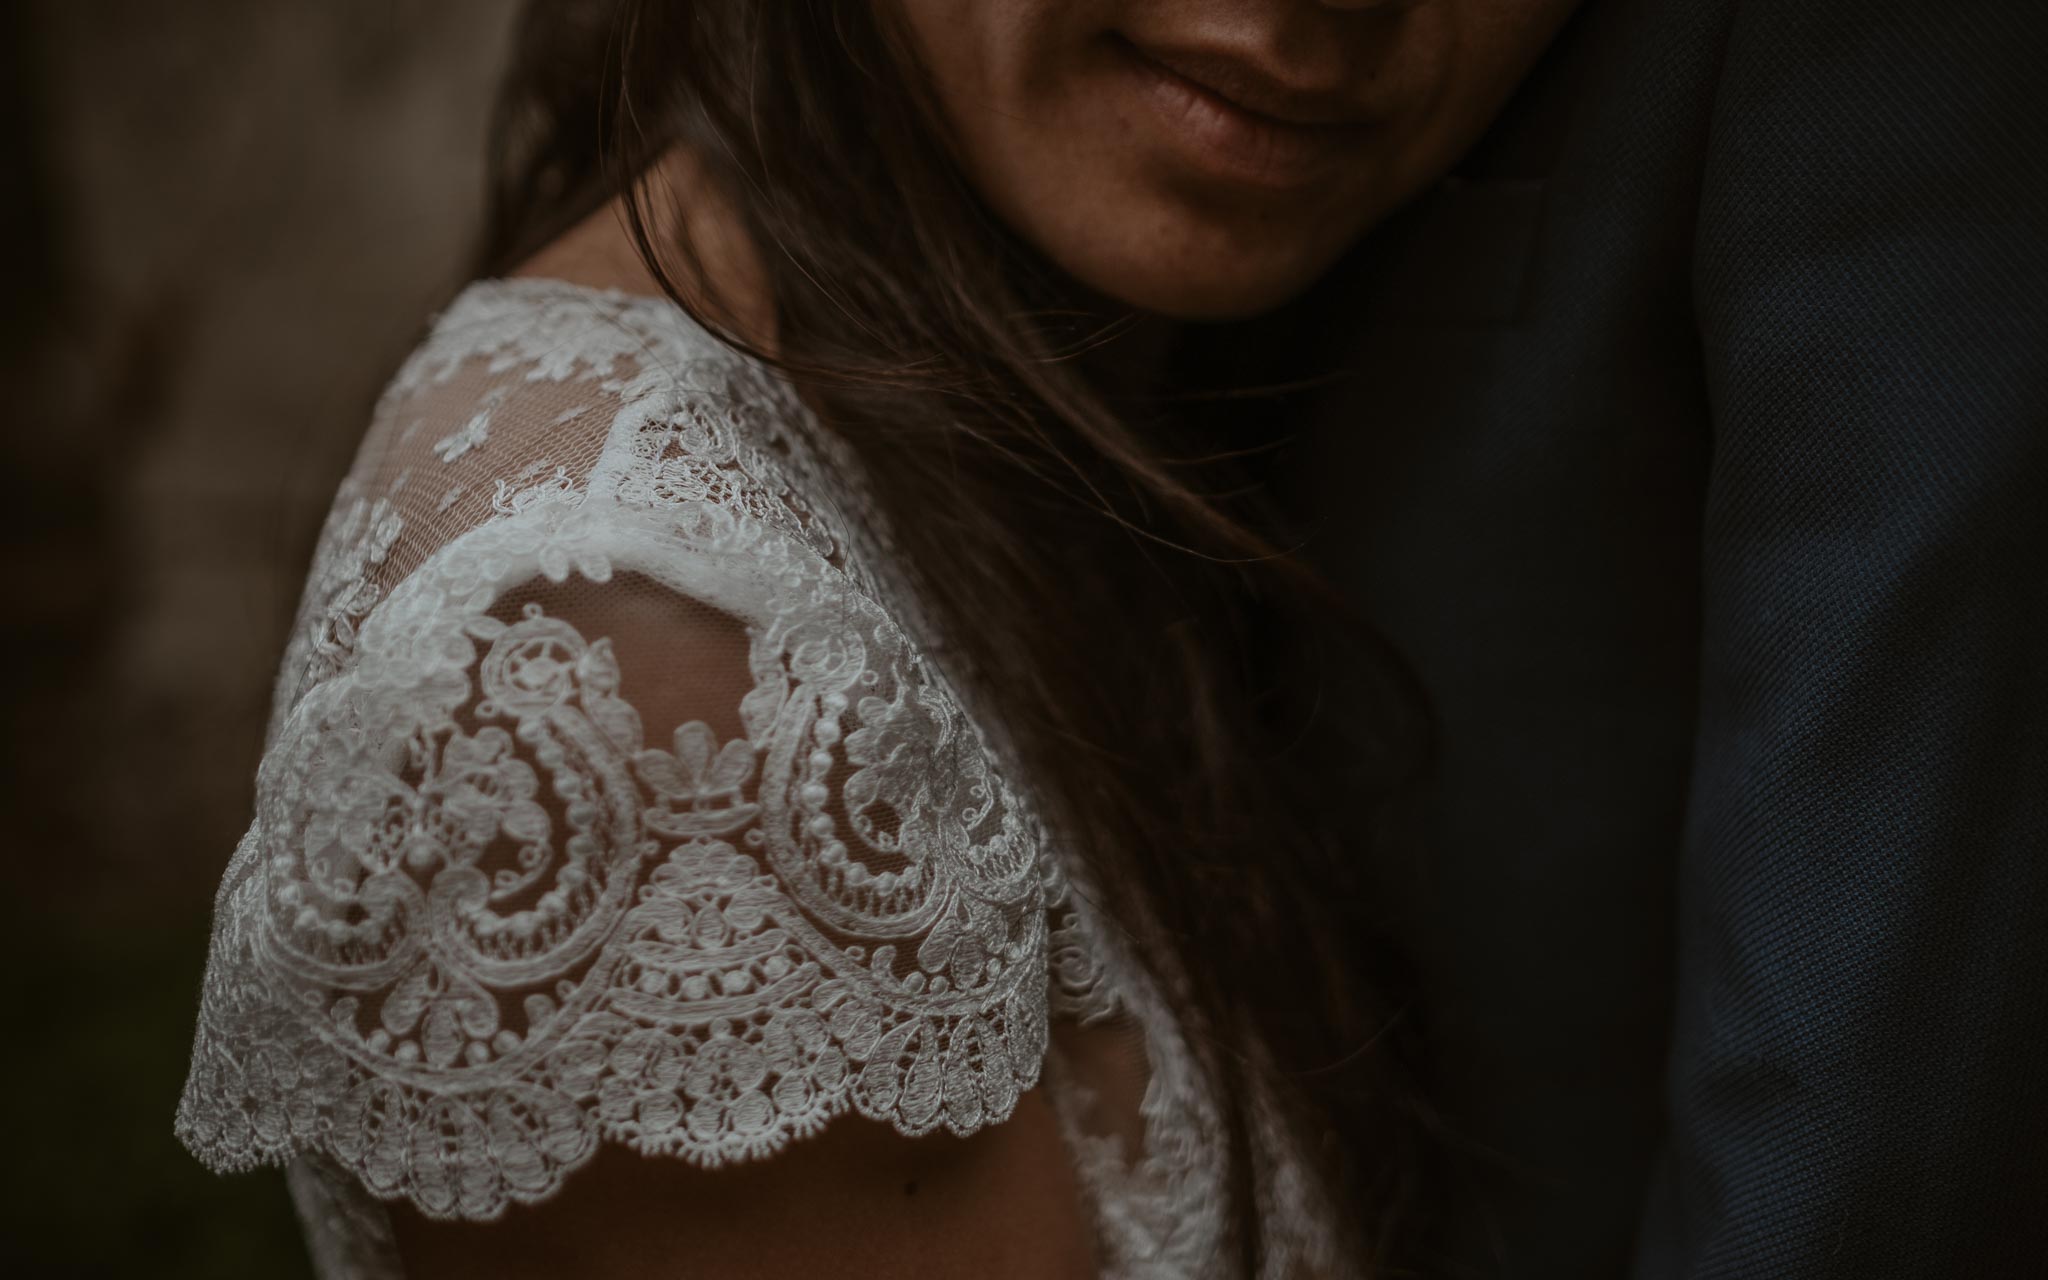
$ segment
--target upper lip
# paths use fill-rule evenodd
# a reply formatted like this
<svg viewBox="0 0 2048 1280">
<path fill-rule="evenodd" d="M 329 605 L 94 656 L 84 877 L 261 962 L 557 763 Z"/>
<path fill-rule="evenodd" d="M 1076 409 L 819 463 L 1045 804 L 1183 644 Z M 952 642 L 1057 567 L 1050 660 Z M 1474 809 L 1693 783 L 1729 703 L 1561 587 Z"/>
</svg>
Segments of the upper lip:
<svg viewBox="0 0 2048 1280">
<path fill-rule="evenodd" d="M 1141 43 L 1126 36 L 1121 37 L 1136 55 L 1246 111 L 1295 126 L 1337 126 L 1362 124 L 1369 117 L 1358 101 L 1337 90 L 1292 85 L 1245 57 L 1221 49 L 1184 48 Z"/>
</svg>

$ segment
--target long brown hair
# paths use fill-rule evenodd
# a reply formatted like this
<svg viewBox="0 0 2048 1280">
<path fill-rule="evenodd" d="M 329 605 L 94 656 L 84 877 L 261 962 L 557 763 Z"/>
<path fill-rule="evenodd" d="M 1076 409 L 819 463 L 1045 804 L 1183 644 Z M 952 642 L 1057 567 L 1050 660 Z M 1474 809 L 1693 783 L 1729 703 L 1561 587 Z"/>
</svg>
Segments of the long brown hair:
<svg viewBox="0 0 2048 1280">
<path fill-rule="evenodd" d="M 1071 355 L 1122 330 L 987 210 L 951 159 L 941 118 L 903 39 L 866 4 L 827 0 L 542 0 L 526 12 L 495 132 L 493 207 L 484 271 L 507 270 L 609 199 L 624 198 L 639 251 L 673 298 L 721 338 L 782 372 L 861 455 L 886 519 L 945 637 L 945 653 L 1002 719 L 1034 787 L 1087 862 L 1115 917 L 1158 931 L 1195 1041 L 1227 1102 L 1236 1238 L 1249 1269 L 1260 1248 L 1246 1103 L 1256 1085 L 1278 1098 L 1353 1221 L 1359 1254 L 1389 1274 L 1416 1257 L 1414 1218 L 1434 1146 L 1396 954 L 1373 919 L 1374 875 L 1406 837 L 1411 797 L 1428 759 L 1427 709 L 1401 661 L 1365 627 L 1333 646 L 1330 599 L 1290 557 L 1278 553 L 1230 423 L 1280 417 L 1285 401 L 1188 396 L 1131 402 L 1092 384 Z M 638 177 L 678 143 L 709 165 L 761 253 L 778 331 L 774 352 L 758 349 L 676 280 L 673 263 L 695 272 L 699 245 L 656 235 Z M 1216 356 L 1264 350 L 1233 331 L 1196 330 L 1180 367 L 1216 369 Z M 1353 695 L 1345 727 L 1303 708 L 1340 672 Z M 1279 636 L 1297 678 L 1274 681 Z"/>
</svg>

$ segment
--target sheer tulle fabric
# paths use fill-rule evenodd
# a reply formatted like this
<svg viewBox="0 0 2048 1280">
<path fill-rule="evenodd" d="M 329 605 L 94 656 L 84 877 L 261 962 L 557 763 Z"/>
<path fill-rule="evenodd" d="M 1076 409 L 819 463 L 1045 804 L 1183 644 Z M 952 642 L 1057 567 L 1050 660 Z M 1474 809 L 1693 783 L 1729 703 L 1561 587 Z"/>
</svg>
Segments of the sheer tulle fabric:
<svg viewBox="0 0 2048 1280">
<path fill-rule="evenodd" d="M 548 1196 L 606 1141 L 704 1166 L 764 1158 L 852 1111 L 911 1135 L 1001 1124 L 1025 1089 L 1048 1086 L 1097 1213 L 1105 1274 L 1194 1276 L 1219 1266 L 1223 1154 L 1215 1103 L 1168 1007 L 1089 910 L 1084 868 L 1068 865 L 999 738 L 926 654 L 929 631 L 860 490 L 858 465 L 766 371 L 719 345 L 667 302 L 536 280 L 471 285 L 392 382 L 324 531 L 278 685 L 252 822 L 223 879 L 179 1137 L 217 1170 L 284 1163 L 322 1276 L 397 1277 L 382 1202 L 403 1197 L 429 1216 L 483 1220 Z M 1282 1193 L 1268 1211 L 1273 1270 L 1338 1272 L 1308 1197 L 1286 1192 L 1292 1162 L 1271 1128 L 1260 1155 Z M 1123 1036 L 1132 1053 L 1087 1052 L 1084 1026 Z M 1141 1102 L 1105 1103 L 1134 1093 L 1111 1076 L 1139 1071 Z"/>
</svg>

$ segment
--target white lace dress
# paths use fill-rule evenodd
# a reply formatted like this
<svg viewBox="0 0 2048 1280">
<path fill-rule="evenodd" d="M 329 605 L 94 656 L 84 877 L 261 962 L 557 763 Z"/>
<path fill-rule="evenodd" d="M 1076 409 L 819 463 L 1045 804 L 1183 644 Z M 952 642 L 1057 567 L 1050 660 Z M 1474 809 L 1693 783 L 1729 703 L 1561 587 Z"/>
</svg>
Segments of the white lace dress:
<svg viewBox="0 0 2048 1280">
<path fill-rule="evenodd" d="M 548 1196 L 605 1142 L 707 1166 L 766 1158 L 851 1110 L 910 1135 L 997 1125 L 1043 1076 L 1095 1211 L 1105 1275 L 1197 1277 L 1220 1267 L 1224 1160 L 1218 1110 L 1165 1004 L 1096 919 L 997 739 L 918 640 L 931 635 L 860 492 L 858 464 L 773 376 L 719 344 L 668 302 L 537 279 L 474 283 L 443 314 L 388 389 L 325 529 L 278 684 L 252 821 L 221 882 L 192 1066 L 176 1122 L 183 1143 L 218 1171 L 284 1163 L 322 1280 L 399 1277 L 383 1202 L 403 1198 L 431 1217 L 485 1219 Z M 1050 1030 L 1055 1019 L 1128 1022 L 1139 1037 L 1148 1073 L 1135 1150 L 1091 1125 L 1087 1073 L 1062 1067 Z M 1341 1275 L 1318 1214 L 1272 1125 L 1260 1127 L 1268 1273 Z"/>
</svg>

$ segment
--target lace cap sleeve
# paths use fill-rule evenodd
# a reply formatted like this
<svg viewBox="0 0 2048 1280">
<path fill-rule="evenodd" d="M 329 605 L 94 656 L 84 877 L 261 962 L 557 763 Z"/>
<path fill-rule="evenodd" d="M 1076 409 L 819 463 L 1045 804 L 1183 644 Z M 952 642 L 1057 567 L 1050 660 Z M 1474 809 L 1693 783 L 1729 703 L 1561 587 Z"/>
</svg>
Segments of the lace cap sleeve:
<svg viewBox="0 0 2048 1280">
<path fill-rule="evenodd" d="M 177 1121 L 180 1138 L 210 1166 L 229 1170 L 314 1153 L 433 1216 L 478 1219 L 547 1195 L 604 1140 L 706 1166 L 765 1156 L 850 1110 L 914 1135 L 942 1127 L 961 1134 L 1004 1119 L 1037 1078 L 1048 1040 L 1048 913 L 1061 893 L 1038 824 L 1012 791 L 945 685 L 883 610 L 800 539 L 713 495 L 635 502 L 593 485 L 499 513 L 427 554 L 354 625 L 348 657 L 299 696 L 275 727 L 258 775 L 256 815 L 222 883 L 193 1063 Z"/>
</svg>

